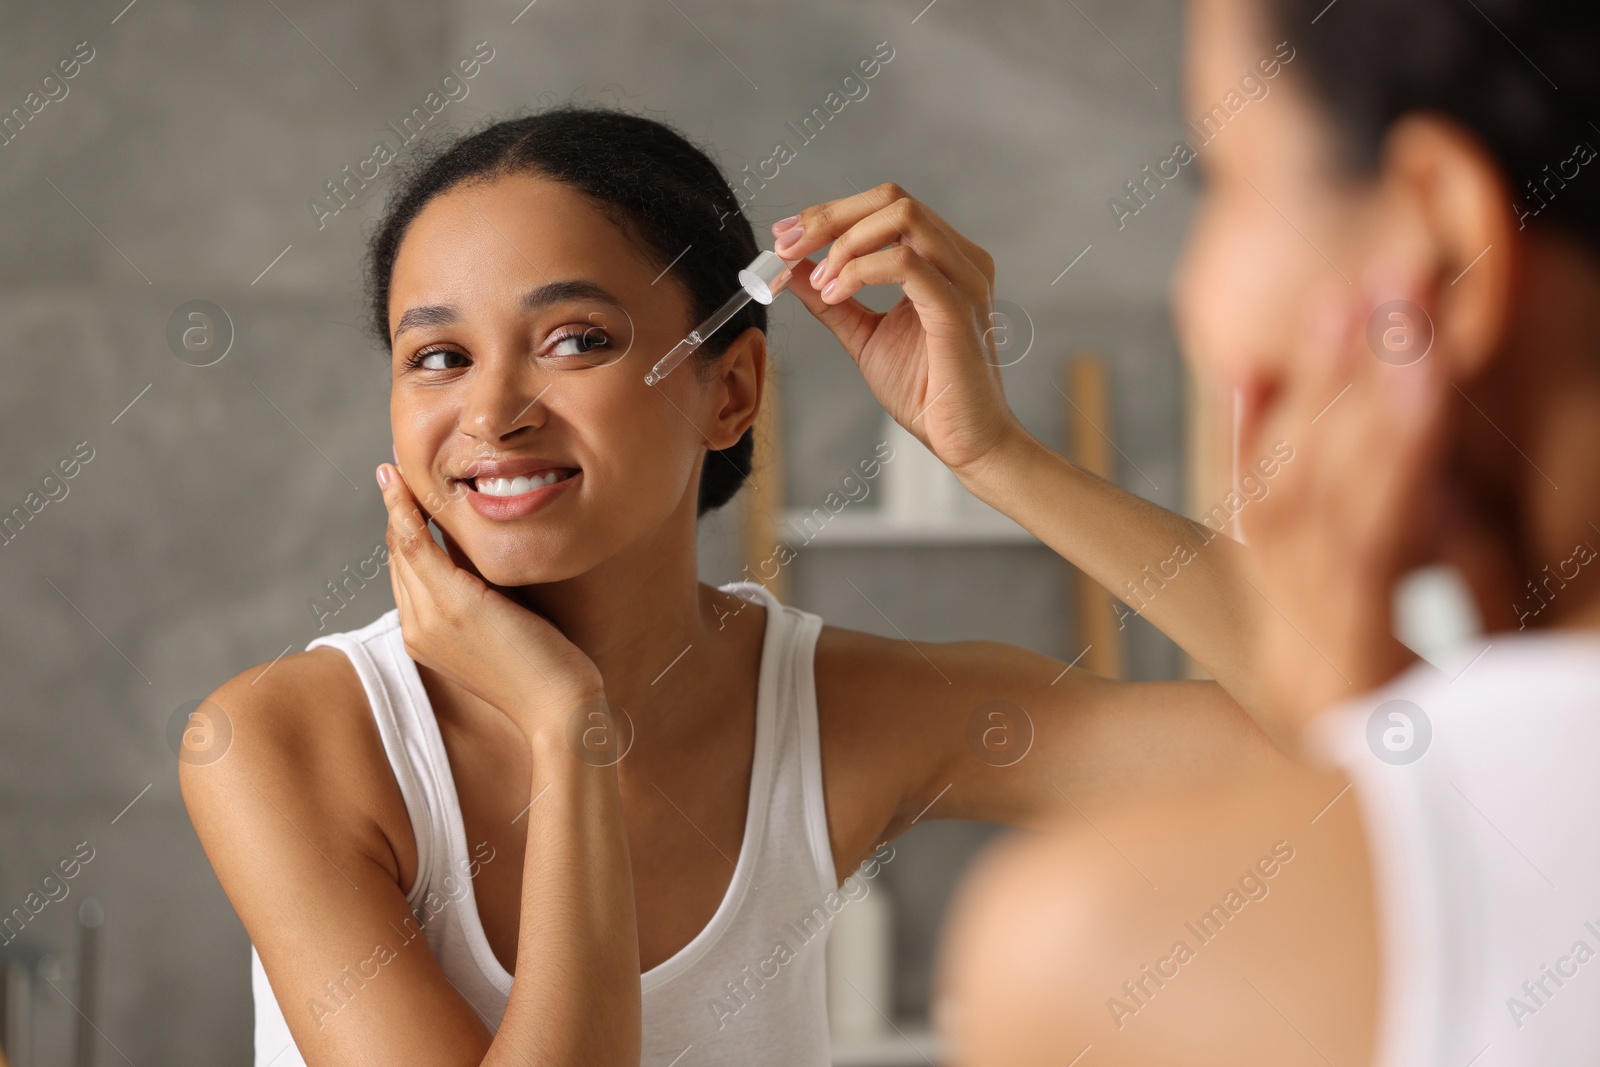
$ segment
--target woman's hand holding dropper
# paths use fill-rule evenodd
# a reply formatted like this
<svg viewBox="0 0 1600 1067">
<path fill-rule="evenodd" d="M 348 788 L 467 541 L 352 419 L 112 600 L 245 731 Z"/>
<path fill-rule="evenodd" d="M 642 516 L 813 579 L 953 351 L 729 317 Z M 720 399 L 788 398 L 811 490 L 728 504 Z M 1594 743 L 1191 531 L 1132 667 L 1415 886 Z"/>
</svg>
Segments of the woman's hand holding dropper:
<svg viewBox="0 0 1600 1067">
<path fill-rule="evenodd" d="M 1003 443 L 1026 435 L 1006 404 L 1000 372 L 986 343 L 992 322 L 995 269 L 991 256 L 898 186 L 889 182 L 859 195 L 810 207 L 777 234 L 776 253 L 789 261 L 832 244 L 819 265 L 808 259 L 796 264 L 789 289 L 833 332 L 859 367 L 868 386 L 885 409 L 958 475 L 980 468 Z M 877 313 L 853 298 L 862 287 L 883 284 L 901 285 L 906 296 L 887 312 Z"/>
</svg>

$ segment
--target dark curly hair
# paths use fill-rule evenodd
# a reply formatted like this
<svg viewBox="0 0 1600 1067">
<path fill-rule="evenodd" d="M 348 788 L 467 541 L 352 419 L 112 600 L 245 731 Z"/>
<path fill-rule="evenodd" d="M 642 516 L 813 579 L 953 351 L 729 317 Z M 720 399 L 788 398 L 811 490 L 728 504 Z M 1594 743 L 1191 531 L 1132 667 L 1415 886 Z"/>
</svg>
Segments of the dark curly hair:
<svg viewBox="0 0 1600 1067">
<path fill-rule="evenodd" d="M 463 183 L 525 172 L 561 182 L 584 193 L 637 244 L 648 262 L 670 273 L 688 297 L 690 323 L 701 322 L 729 297 L 739 273 L 759 252 L 752 229 L 732 188 L 710 157 L 678 131 L 658 121 L 610 108 L 563 106 L 485 125 L 445 144 L 422 151 L 400 170 L 368 247 L 365 273 L 369 331 L 384 350 L 392 352 L 387 313 L 393 265 L 408 227 L 429 200 Z M 749 478 L 754 448 L 752 427 L 732 447 L 708 452 L 698 487 L 698 515 L 727 503 Z M 695 352 L 702 367 L 727 351 L 730 342 L 750 326 L 766 331 L 766 306 L 752 301 Z"/>
<path fill-rule="evenodd" d="M 1369 173 L 1378 166 L 1384 135 L 1395 120 L 1411 111 L 1430 111 L 1447 116 L 1471 131 L 1498 162 L 1522 208 L 1534 215 L 1533 224 L 1561 228 L 1600 252 L 1600 174 L 1557 175 L 1578 144 L 1600 145 L 1600 46 L 1600 16 L 1592 0 L 1394 0 L 1267 0 L 1268 22 L 1304 56 L 1301 66 L 1315 95 L 1335 122 L 1346 169 Z M 1562 192 L 1567 182 L 1587 180 L 1591 187 Z"/>
</svg>

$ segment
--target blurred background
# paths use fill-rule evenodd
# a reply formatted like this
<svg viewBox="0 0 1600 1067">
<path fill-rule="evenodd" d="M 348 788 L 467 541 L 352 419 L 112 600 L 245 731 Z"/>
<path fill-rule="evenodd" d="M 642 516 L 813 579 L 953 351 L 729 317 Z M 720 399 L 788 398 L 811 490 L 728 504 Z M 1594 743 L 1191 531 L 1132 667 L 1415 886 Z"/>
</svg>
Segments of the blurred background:
<svg viewBox="0 0 1600 1067">
<path fill-rule="evenodd" d="M 969 0 L 784 3 L 713 0 L 454 0 L 450 2 L 116 0 L 43 4 L 0 2 L 0 353 L 0 513 L 10 517 L 0 547 L 0 917 L 4 980 L 4 1044 L 18 1067 L 79 1063 L 247 1065 L 252 1061 L 248 941 L 192 832 L 177 789 L 174 725 L 222 680 L 329 632 L 361 627 L 393 607 L 386 575 L 335 601 L 329 590 L 383 545 L 384 517 L 371 469 L 388 458 L 388 363 L 359 330 L 362 244 L 384 200 L 390 168 L 364 183 L 349 180 L 409 116 L 433 138 L 555 102 L 616 105 L 672 123 L 709 150 L 733 182 L 764 172 L 779 141 L 794 151 L 745 208 L 762 242 L 771 220 L 893 179 L 993 254 L 999 266 L 995 332 L 1012 406 L 1034 434 L 1145 497 L 1185 510 L 1204 446 L 1170 330 L 1164 291 L 1187 222 L 1193 167 L 1134 201 L 1128 188 L 1184 138 L 1177 0 L 974 3 Z M 837 625 L 923 641 L 990 637 L 1135 680 L 1177 677 L 1188 669 L 1174 646 L 1136 619 L 1125 630 L 1061 560 L 1003 519 L 948 493 L 909 439 L 893 437 L 849 359 L 796 300 L 772 309 L 776 389 L 761 436 L 762 485 L 703 523 L 702 577 L 731 582 L 778 537 L 800 550 L 774 584 L 785 599 Z M 851 916 L 867 949 L 848 962 L 893 1025 L 840 1003 L 838 1063 L 936 1062 L 927 1027 L 929 975 L 940 918 L 959 873 L 997 827 L 949 822 L 918 825 L 874 881 L 875 905 Z M 803 521 L 885 440 L 898 450 L 863 498 L 808 532 Z M 445 98 L 441 79 L 474 54 L 483 62 L 461 97 Z M 70 481 L 44 481 L 70 457 L 80 464 Z M 1140 209 L 1119 223 L 1111 198 Z M 878 73 L 860 80 L 858 63 L 877 57 Z"/>
</svg>

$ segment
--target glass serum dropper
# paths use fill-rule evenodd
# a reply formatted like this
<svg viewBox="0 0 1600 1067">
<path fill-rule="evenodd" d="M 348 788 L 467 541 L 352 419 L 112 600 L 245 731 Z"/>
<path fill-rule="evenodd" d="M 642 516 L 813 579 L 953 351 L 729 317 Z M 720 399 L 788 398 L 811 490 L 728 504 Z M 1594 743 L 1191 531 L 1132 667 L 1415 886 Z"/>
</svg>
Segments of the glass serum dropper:
<svg viewBox="0 0 1600 1067">
<path fill-rule="evenodd" d="M 651 368 L 645 379 L 647 386 L 658 383 L 702 345 L 707 339 L 752 300 L 769 306 L 792 278 L 791 265 L 772 251 L 762 251 L 738 276 L 740 287 L 729 299 L 701 323 Z"/>
</svg>

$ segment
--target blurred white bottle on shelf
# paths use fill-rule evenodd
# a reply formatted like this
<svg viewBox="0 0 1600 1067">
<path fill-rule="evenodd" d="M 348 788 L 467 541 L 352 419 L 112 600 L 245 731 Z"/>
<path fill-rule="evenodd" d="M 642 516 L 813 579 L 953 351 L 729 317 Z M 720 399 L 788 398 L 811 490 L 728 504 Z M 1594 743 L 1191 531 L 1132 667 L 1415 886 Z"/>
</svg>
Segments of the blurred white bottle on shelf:
<svg viewBox="0 0 1600 1067">
<path fill-rule="evenodd" d="M 891 1030 L 884 1016 L 894 1016 L 893 951 L 893 905 L 885 886 L 878 882 L 861 879 L 858 873 L 850 876 L 866 888 L 865 894 L 849 900 L 835 917 L 826 948 L 828 1018 L 832 1039 L 836 1044 L 869 1041 L 881 1038 Z M 848 894 L 851 888 L 848 884 L 841 892 Z"/>
<path fill-rule="evenodd" d="M 923 526 L 974 519 L 1005 521 L 1000 513 L 967 490 L 952 471 L 912 434 L 885 413 L 882 436 L 894 449 L 893 460 L 885 464 L 882 472 L 883 516 L 890 523 Z"/>
<path fill-rule="evenodd" d="M 969 495 L 954 474 L 918 439 L 885 412 L 882 435 L 894 449 L 893 460 L 885 465 L 882 473 L 883 517 L 891 522 L 909 524 L 937 522 L 957 514 L 961 495 Z"/>
</svg>

